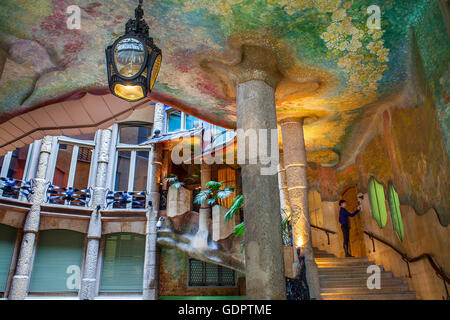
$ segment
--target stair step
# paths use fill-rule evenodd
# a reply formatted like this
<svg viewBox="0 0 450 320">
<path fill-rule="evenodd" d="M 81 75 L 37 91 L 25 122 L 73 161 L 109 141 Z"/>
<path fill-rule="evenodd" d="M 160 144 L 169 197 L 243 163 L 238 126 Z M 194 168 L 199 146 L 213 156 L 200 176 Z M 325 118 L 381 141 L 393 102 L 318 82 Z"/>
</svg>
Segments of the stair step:
<svg viewBox="0 0 450 320">
<path fill-rule="evenodd" d="M 373 294 L 396 293 L 402 293 L 409 292 L 409 288 L 407 284 L 399 284 L 391 286 L 383 286 L 382 284 L 380 289 L 369 289 L 366 285 L 357 287 L 347 287 L 325 288 L 321 288 L 321 293 L 326 294 L 342 295 L 357 294 Z"/>
<path fill-rule="evenodd" d="M 320 279 L 320 288 L 332 288 L 353 287 L 366 286 L 367 281 L 367 277 L 364 278 L 351 278 L 345 279 L 347 278 L 338 279 L 334 278 L 326 279 Z M 403 283 L 401 278 L 381 278 L 380 283 L 381 281 L 381 287 L 397 285 Z"/>
<path fill-rule="evenodd" d="M 326 267 L 320 268 L 319 266 L 319 274 L 332 274 L 351 273 L 368 274 L 367 271 L 367 267 L 369 266 L 365 265 L 359 266 L 360 265 L 357 265 L 353 266 L 348 266 L 330 267 Z M 381 273 L 384 271 L 384 268 L 381 266 L 379 266 Z"/>
<path fill-rule="evenodd" d="M 357 262 L 369 262 L 368 258 L 366 257 L 351 257 L 346 258 L 332 257 L 316 257 L 315 259 L 316 263 L 320 263 L 337 262 L 350 262 L 348 263 Z"/>
<path fill-rule="evenodd" d="M 406 292 L 404 293 L 385 293 L 377 294 L 373 293 L 365 294 L 350 294 L 346 295 L 332 294 L 321 294 L 322 300 L 416 300 L 415 292 Z"/>
<path fill-rule="evenodd" d="M 323 258 L 336 258 L 336 256 L 332 254 L 326 253 L 318 253 L 314 252 L 313 255 L 314 253 L 314 257 Z"/>
<path fill-rule="evenodd" d="M 367 280 L 367 278 L 371 275 L 364 272 L 348 272 L 332 273 L 323 272 L 324 269 L 319 269 L 319 277 L 320 281 L 325 280 L 334 280 L 357 279 L 363 279 Z M 382 278 L 380 279 L 387 278 L 393 278 L 392 272 L 388 271 L 390 272 L 381 272 L 380 277 Z"/>
<path fill-rule="evenodd" d="M 314 256 L 318 256 L 331 257 L 337 257 L 333 254 L 329 253 L 325 251 L 319 250 L 314 249 L 313 252 Z"/>
<path fill-rule="evenodd" d="M 340 267 L 356 267 L 354 266 L 366 267 L 366 268 L 371 265 L 375 265 L 375 263 L 371 261 L 365 260 L 342 260 L 328 261 L 324 261 L 317 259 L 316 258 L 316 263 L 319 268 Z"/>
</svg>

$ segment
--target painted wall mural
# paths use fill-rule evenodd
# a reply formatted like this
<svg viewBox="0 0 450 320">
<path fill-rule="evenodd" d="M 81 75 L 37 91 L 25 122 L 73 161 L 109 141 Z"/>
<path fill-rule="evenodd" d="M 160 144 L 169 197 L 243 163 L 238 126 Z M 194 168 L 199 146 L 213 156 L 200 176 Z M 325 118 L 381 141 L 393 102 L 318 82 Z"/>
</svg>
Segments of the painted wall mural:
<svg viewBox="0 0 450 320">
<path fill-rule="evenodd" d="M 408 108 L 398 109 L 390 112 L 384 111 L 382 120 L 383 132 L 373 138 L 367 146 L 358 154 L 354 163 L 341 170 L 311 165 L 307 172 L 309 185 L 318 189 L 324 201 L 337 201 L 340 193 L 346 185 L 356 183 L 360 192 L 368 192 L 370 178 L 375 177 L 384 187 L 386 191 L 385 196 L 389 197 L 387 191 L 390 184 L 394 185 L 398 193 L 400 205 L 411 206 L 419 216 L 429 211 L 435 212 L 441 225 L 446 226 L 450 223 L 450 209 L 448 200 L 450 198 L 449 162 L 445 146 L 445 141 L 442 136 L 430 91 L 425 103 L 420 107 L 412 109 Z"/>
</svg>

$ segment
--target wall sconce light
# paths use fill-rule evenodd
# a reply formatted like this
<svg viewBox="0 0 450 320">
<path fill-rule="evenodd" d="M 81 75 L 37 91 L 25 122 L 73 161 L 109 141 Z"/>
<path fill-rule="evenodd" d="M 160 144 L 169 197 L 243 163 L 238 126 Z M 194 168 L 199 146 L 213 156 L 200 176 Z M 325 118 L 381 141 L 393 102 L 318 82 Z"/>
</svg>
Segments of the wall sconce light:
<svg viewBox="0 0 450 320">
<path fill-rule="evenodd" d="M 160 68 L 162 57 L 161 50 L 153 43 L 153 39 L 149 35 L 149 27 L 143 18 L 144 13 L 142 7 L 143 0 L 139 0 L 139 4 L 135 11 L 135 19 L 130 19 L 126 24 L 124 35 L 116 39 L 114 43 L 106 48 L 106 56 L 108 80 L 108 84 L 111 92 L 118 97 L 128 101 L 137 101 L 147 96 L 151 91 L 155 83 Z"/>
</svg>

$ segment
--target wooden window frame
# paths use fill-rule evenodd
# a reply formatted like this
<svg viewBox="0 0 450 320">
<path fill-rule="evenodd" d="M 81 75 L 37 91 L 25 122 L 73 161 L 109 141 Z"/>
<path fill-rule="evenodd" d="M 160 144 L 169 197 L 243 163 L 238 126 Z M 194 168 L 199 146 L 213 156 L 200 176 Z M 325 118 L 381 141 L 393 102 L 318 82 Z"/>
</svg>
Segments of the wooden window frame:
<svg viewBox="0 0 450 320">
<path fill-rule="evenodd" d="M 111 141 L 115 148 L 114 153 L 114 160 L 112 161 L 112 165 L 108 170 L 108 174 L 111 178 L 110 183 L 106 182 L 110 190 L 117 191 L 125 191 L 129 192 L 138 191 L 145 191 L 146 193 L 150 192 L 150 184 L 151 166 L 152 168 L 151 159 L 151 153 L 152 147 L 148 145 L 144 146 L 120 143 L 120 125 L 130 126 L 130 124 L 115 124 L 113 128 L 114 139 Z M 128 176 L 128 181 L 127 190 L 115 190 L 116 177 L 118 162 L 118 157 L 119 151 L 131 151 L 130 160 L 130 166 Z M 134 184 L 136 164 L 136 155 L 138 151 L 147 151 L 149 154 L 147 168 L 147 175 L 146 190 L 134 190 Z M 132 209 L 132 203 L 128 203 L 126 209 Z M 123 210 L 123 208 L 110 208 L 116 210 Z M 140 125 L 143 126 L 144 122 Z M 147 202 L 145 205 L 147 206 Z"/>
</svg>

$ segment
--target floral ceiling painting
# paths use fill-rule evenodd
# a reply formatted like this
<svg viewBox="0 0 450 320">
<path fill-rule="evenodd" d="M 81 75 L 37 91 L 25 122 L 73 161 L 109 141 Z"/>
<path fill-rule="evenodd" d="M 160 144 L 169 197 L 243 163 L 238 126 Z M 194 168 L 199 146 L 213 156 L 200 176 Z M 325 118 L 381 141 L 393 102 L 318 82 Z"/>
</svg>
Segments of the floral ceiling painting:
<svg viewBox="0 0 450 320">
<path fill-rule="evenodd" d="M 305 137 L 310 159 L 316 157 L 320 163 L 335 163 L 348 140 L 354 124 L 369 109 L 378 104 L 387 102 L 409 86 L 414 94 L 417 77 L 427 85 L 435 102 L 448 150 L 449 146 L 448 76 L 449 46 L 448 35 L 439 2 L 434 0 L 381 1 L 367 0 L 162 0 L 158 1 L 144 1 L 144 17 L 150 27 L 150 34 L 163 52 L 163 61 L 158 79 L 150 98 L 169 104 L 205 120 L 230 128 L 236 124 L 236 100 L 205 67 L 205 61 L 232 57 L 228 63 L 237 63 L 245 45 L 259 46 L 271 51 L 283 78 L 276 92 L 277 111 L 280 118 L 292 114 L 304 115 L 313 119 L 305 127 Z M 17 113 L 62 99 L 71 99 L 84 92 L 106 94 L 107 86 L 104 48 L 123 33 L 126 21 L 133 16 L 137 0 L 43 0 L 37 1 L 3 0 L 0 6 L 0 103 L 3 122 Z M 68 29 L 66 23 L 69 16 L 66 8 L 76 4 L 81 10 L 81 29 Z M 424 76 L 417 75 L 417 64 L 424 70 Z M 379 8 L 379 13 L 369 10 L 370 5 Z M 415 57 L 414 52 L 419 52 L 420 62 Z"/>
</svg>

